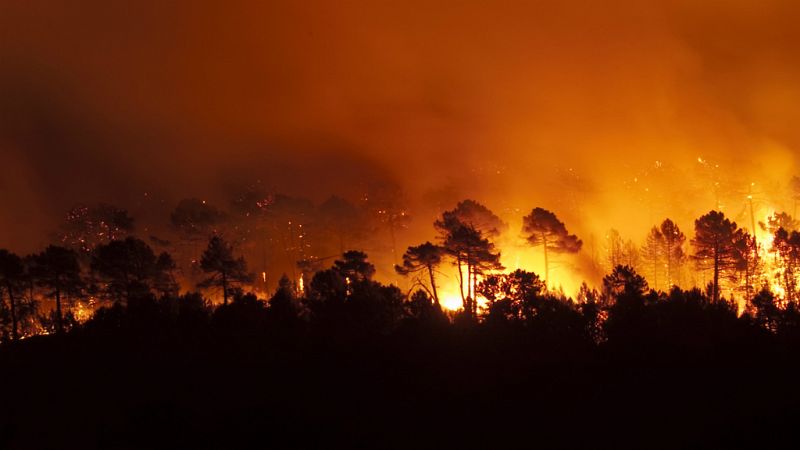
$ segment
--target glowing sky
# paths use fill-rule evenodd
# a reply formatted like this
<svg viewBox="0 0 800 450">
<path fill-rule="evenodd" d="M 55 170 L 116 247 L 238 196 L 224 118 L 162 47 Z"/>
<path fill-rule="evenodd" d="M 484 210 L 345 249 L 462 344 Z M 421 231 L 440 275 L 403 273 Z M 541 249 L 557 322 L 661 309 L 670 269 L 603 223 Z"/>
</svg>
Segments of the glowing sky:
<svg viewBox="0 0 800 450">
<path fill-rule="evenodd" d="M 321 200 L 332 192 L 356 196 L 363 180 L 388 178 L 403 184 L 414 203 L 472 196 L 505 214 L 538 206 L 554 209 L 584 235 L 614 226 L 638 238 L 652 222 L 671 215 L 682 224 L 715 206 L 709 168 L 719 164 L 733 190 L 757 180 L 760 195 L 772 202 L 785 202 L 784 186 L 798 164 L 800 101 L 800 3 L 793 1 L 710 2 L 630 1 L 619 2 L 323 1 L 238 2 L 174 1 L 134 2 L 29 0 L 0 2 L 0 246 L 28 250 L 45 242 L 56 218 L 74 202 L 105 200 L 135 209 L 145 190 L 170 204 L 185 196 L 223 197 L 230 180 L 252 177 L 266 179 L 273 188 Z M 740 205 L 729 205 L 735 217 Z"/>
</svg>

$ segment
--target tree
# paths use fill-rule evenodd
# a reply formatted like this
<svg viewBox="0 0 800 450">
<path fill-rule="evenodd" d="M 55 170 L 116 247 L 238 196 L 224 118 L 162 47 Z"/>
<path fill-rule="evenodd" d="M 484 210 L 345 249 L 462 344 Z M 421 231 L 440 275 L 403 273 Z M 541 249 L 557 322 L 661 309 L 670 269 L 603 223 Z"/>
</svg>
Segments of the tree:
<svg viewBox="0 0 800 450">
<path fill-rule="evenodd" d="M 481 294 L 488 302 L 488 315 L 487 320 L 494 322 L 516 320 L 530 320 L 535 312 L 530 308 L 533 298 L 538 297 L 546 291 L 546 286 L 536 273 L 518 270 L 509 274 L 491 275 L 481 282 L 478 289 Z"/>
<path fill-rule="evenodd" d="M 182 199 L 172 212 L 170 216 L 171 225 L 177 232 L 180 240 L 184 242 L 185 247 L 178 255 L 180 260 L 184 262 L 191 261 L 193 268 L 197 261 L 200 245 L 212 235 L 220 232 L 220 228 L 226 219 L 225 214 L 206 201 L 194 198 Z"/>
<path fill-rule="evenodd" d="M 376 270 L 374 265 L 367 261 L 367 255 L 363 252 L 352 250 L 344 253 L 342 259 L 334 261 L 334 270 L 338 272 L 348 283 L 352 283 L 370 280 L 375 273 Z"/>
<path fill-rule="evenodd" d="M 72 208 L 67 214 L 64 222 L 61 227 L 59 239 L 63 245 L 76 250 L 83 254 L 88 254 L 99 245 L 126 238 L 134 230 L 134 219 L 130 217 L 126 210 L 109 204 L 101 203 L 91 207 L 83 205 L 78 205 Z"/>
<path fill-rule="evenodd" d="M 533 209 L 531 213 L 523 218 L 523 232 L 529 244 L 534 247 L 542 246 L 544 254 L 545 268 L 545 283 L 549 283 L 549 252 L 560 254 L 567 253 L 577 253 L 581 250 L 582 242 L 576 235 L 571 235 L 567 230 L 564 223 L 559 220 L 554 213 L 539 207 Z"/>
<path fill-rule="evenodd" d="M 665 219 L 660 226 L 660 231 L 663 238 L 662 242 L 663 246 L 662 253 L 665 259 L 666 269 L 666 279 L 668 288 L 673 287 L 675 278 L 680 278 L 681 269 L 686 256 L 683 247 L 687 237 L 671 219 Z"/>
<path fill-rule="evenodd" d="M 470 223 L 462 222 L 460 218 L 461 213 L 457 207 L 456 210 L 447 211 L 433 224 L 439 230 L 445 252 L 452 257 L 458 269 L 460 292 L 465 312 L 470 318 L 475 318 L 477 313 L 476 290 L 478 276 L 494 270 L 502 270 L 503 266 L 500 262 L 500 254 L 495 248 L 494 244 L 478 229 Z M 489 226 L 487 233 L 499 233 L 496 228 Z M 464 281 L 467 281 L 467 292 L 464 294 Z M 471 216 L 465 216 L 469 221 Z M 486 221 L 482 226 L 486 227 Z M 466 279 L 464 272 L 466 267 Z"/>
<path fill-rule="evenodd" d="M 780 227 L 774 235 L 773 244 L 771 251 L 777 254 L 778 258 L 779 278 L 781 285 L 785 292 L 785 297 L 788 302 L 792 302 L 796 300 L 798 289 L 798 284 L 797 280 L 800 270 L 800 232 L 794 231 L 790 232 Z"/>
<path fill-rule="evenodd" d="M 201 258 L 200 266 L 203 271 L 210 276 L 198 284 L 198 287 L 207 288 L 213 286 L 217 286 L 222 288 L 224 305 L 228 304 L 229 289 L 232 284 L 252 282 L 253 277 L 248 272 L 245 260 L 241 257 L 235 258 L 233 254 L 233 248 L 219 236 L 212 236 L 209 240 L 208 245 Z"/>
<path fill-rule="evenodd" d="M 85 286 L 76 252 L 71 249 L 51 245 L 40 253 L 33 256 L 32 275 L 35 283 L 49 290 L 47 295 L 54 298 L 56 305 L 55 314 L 56 330 L 59 334 L 64 331 L 64 322 L 62 308 L 62 298 L 79 297 Z"/>
<path fill-rule="evenodd" d="M 773 292 L 766 288 L 764 288 L 756 295 L 749 299 L 748 306 L 748 312 L 756 324 L 773 332 L 776 332 L 780 321 L 781 311 L 777 304 L 777 300 Z"/>
<path fill-rule="evenodd" d="M 661 270 L 662 262 L 664 260 L 665 238 L 659 228 L 654 226 L 648 234 L 640 253 L 645 264 L 646 274 L 649 278 L 653 280 L 653 285 L 654 289 L 658 290 L 658 275 Z"/>
<path fill-rule="evenodd" d="M 24 268 L 21 257 L 5 249 L 0 249 L 0 289 L 4 289 L 9 300 L 8 309 L 11 321 L 11 335 L 13 340 L 19 340 L 18 295 L 24 279 Z"/>
<path fill-rule="evenodd" d="M 736 242 L 742 239 L 743 231 L 737 227 L 736 223 L 726 218 L 722 212 L 712 211 L 695 221 L 695 238 L 691 241 L 695 249 L 694 259 L 701 270 L 713 269 L 712 296 L 714 301 L 720 301 L 720 276 L 730 276 L 740 262 L 736 248 Z"/>
<path fill-rule="evenodd" d="M 276 319 L 279 323 L 284 324 L 297 318 L 297 312 L 295 290 L 292 281 L 284 274 L 279 280 L 277 289 L 268 302 L 269 306 L 268 315 Z"/>
<path fill-rule="evenodd" d="M 129 303 L 133 299 L 141 299 L 150 294 L 157 281 L 166 275 L 162 272 L 168 269 L 162 261 L 161 265 L 152 249 L 143 241 L 136 238 L 130 237 L 123 240 L 110 242 L 96 248 L 92 256 L 91 269 L 94 274 L 98 276 L 103 284 L 102 293 L 108 299 L 117 302 L 124 300 Z"/>
<path fill-rule="evenodd" d="M 761 247 L 754 236 L 742 230 L 742 232 L 737 234 L 734 244 L 734 259 L 741 283 L 740 289 L 745 293 L 745 296 L 748 301 L 754 296 L 760 280 L 763 276 L 764 263 L 761 257 Z"/>
<path fill-rule="evenodd" d="M 765 231 L 771 236 L 774 236 L 777 231 L 782 228 L 789 232 L 795 231 L 800 227 L 800 223 L 791 216 L 785 212 L 776 212 L 767 218 L 766 222 L 759 222 L 760 228 Z"/>
<path fill-rule="evenodd" d="M 153 282 L 153 288 L 160 293 L 162 297 L 174 297 L 178 295 L 179 291 L 179 285 L 174 274 L 177 266 L 174 260 L 170 254 L 166 252 L 162 252 L 156 260 L 155 267 L 155 272 Z"/>
<path fill-rule="evenodd" d="M 623 296 L 640 298 L 646 293 L 649 287 L 647 281 L 632 268 L 629 266 L 620 266 L 614 268 L 613 272 L 603 278 L 603 283 L 604 293 L 611 298 L 618 299 Z"/>
<path fill-rule="evenodd" d="M 474 200 L 467 199 L 459 202 L 453 210 L 445 211 L 442 216 L 441 220 L 437 222 L 443 224 L 454 220 L 461 224 L 470 226 L 481 233 L 482 236 L 490 239 L 497 238 L 504 231 L 508 228 L 508 225 L 484 205 Z M 435 224 L 438 229 L 441 226 Z"/>
<path fill-rule="evenodd" d="M 417 273 L 421 271 L 426 271 L 429 277 L 431 292 L 434 301 L 437 306 L 439 305 L 439 299 L 436 286 L 434 274 L 435 270 L 441 263 L 444 253 L 444 248 L 426 241 L 425 243 L 418 246 L 410 246 L 404 254 L 402 266 L 396 264 L 395 269 L 397 273 L 406 276 L 412 273 Z M 425 284 L 419 283 L 423 286 Z"/>
</svg>

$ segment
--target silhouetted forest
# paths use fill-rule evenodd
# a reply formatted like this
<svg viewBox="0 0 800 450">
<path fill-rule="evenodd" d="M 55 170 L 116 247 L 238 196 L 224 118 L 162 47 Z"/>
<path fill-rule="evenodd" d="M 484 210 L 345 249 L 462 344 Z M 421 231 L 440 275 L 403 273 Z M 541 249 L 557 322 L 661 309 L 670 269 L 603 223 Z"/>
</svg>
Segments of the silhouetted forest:
<svg viewBox="0 0 800 450">
<path fill-rule="evenodd" d="M 428 240 L 398 253 L 395 284 L 378 280 L 368 253 L 350 247 L 381 228 L 391 248 L 409 213 L 390 200 L 368 209 L 334 197 L 320 206 L 321 222 L 296 222 L 297 208 L 311 208 L 283 198 L 244 197 L 237 205 L 243 219 L 223 227 L 226 214 L 199 200 L 183 200 L 170 216 L 180 243 L 152 236 L 146 241 L 138 237 L 127 210 L 108 205 L 71 210 L 55 243 L 28 257 L 0 249 L 0 323 L 3 343 L 0 347 L 0 448 L 190 448 L 194 447 L 495 448 L 701 448 L 748 445 L 764 447 L 792 438 L 800 399 L 798 382 L 800 239 L 796 220 L 784 212 L 762 224 L 759 238 L 715 210 L 699 218 L 687 233 L 668 219 L 653 227 L 642 246 L 633 246 L 610 234 L 604 272 L 597 283 L 585 283 L 570 296 L 550 280 L 551 264 L 582 252 L 583 242 L 551 211 L 536 207 L 522 219 L 521 239 L 544 259 L 544 274 L 504 267 L 496 240 L 509 226 L 482 204 L 468 199 L 441 213 Z M 266 272 L 254 272 L 241 251 L 255 252 L 277 246 L 288 263 L 275 288 L 268 286 Z M 443 307 L 443 266 L 454 268 L 459 309 Z M 334 257 L 315 256 L 304 227 L 326 235 Z"/>
</svg>

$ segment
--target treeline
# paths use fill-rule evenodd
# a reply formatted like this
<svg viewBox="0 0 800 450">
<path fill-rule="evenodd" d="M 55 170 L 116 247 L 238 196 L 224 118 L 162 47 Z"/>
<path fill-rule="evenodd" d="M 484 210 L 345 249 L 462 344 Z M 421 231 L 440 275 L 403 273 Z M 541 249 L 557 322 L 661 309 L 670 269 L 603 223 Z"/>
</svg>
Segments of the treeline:
<svg viewBox="0 0 800 450">
<path fill-rule="evenodd" d="M 530 299 L 547 299 L 552 308 L 573 312 L 590 321 L 583 325 L 599 343 L 618 293 L 613 280 L 622 277 L 638 281 L 640 272 L 656 282 L 652 289 L 644 282 L 635 289 L 652 304 L 661 304 L 674 295 L 694 298 L 716 306 L 728 304 L 736 316 L 743 312 L 743 320 L 755 320 L 772 333 L 791 321 L 797 304 L 800 272 L 800 234 L 797 221 L 785 213 L 777 213 L 761 224 L 762 234 L 769 237 L 769 247 L 716 210 L 697 219 L 691 240 L 669 219 L 652 229 L 636 258 L 626 262 L 623 248 L 612 244 L 608 254 L 612 272 L 604 278 L 599 293 L 586 285 L 573 298 L 553 289 L 548 279 L 552 260 L 581 252 L 584 243 L 551 211 L 536 207 L 523 218 L 522 236 L 531 247 L 540 249 L 544 264 L 544 277 L 523 270 L 505 274 L 496 240 L 509 226 L 483 204 L 466 199 L 443 213 L 433 224 L 436 233 L 431 240 L 408 248 L 395 268 L 398 274 L 408 277 L 411 288 L 405 291 L 373 281 L 375 269 L 362 251 L 347 251 L 330 266 L 326 258 L 310 256 L 293 262 L 300 275 L 281 279 L 277 291 L 295 317 L 305 322 L 324 321 L 325 311 L 358 307 L 375 315 L 372 325 L 366 316 L 362 326 L 374 326 L 387 333 L 404 319 L 425 316 L 495 324 L 503 317 L 513 323 L 542 316 L 539 311 L 528 311 Z M 181 283 L 195 299 L 204 294 L 228 307 L 229 299 L 253 299 L 265 292 L 254 288 L 259 277 L 248 269 L 247 262 L 223 232 L 205 230 L 210 235 L 194 265 L 194 276 L 187 278 L 169 252 L 155 250 L 146 242 L 123 232 L 132 221 L 124 210 L 105 206 L 90 214 L 107 219 L 83 221 L 101 230 L 102 239 L 92 242 L 83 237 L 69 245 L 52 245 L 37 254 L 21 257 L 5 249 L 0 251 L 0 337 L 5 341 L 33 335 L 66 332 L 98 313 L 145 300 L 173 301 L 180 297 Z M 457 313 L 442 311 L 438 275 L 445 264 L 455 266 L 462 307 Z M 687 265 L 707 278 L 701 293 L 679 289 Z M 89 211 L 75 213 L 85 218 Z"/>
<path fill-rule="evenodd" d="M 742 282 L 736 274 L 747 268 L 738 263 L 746 233 L 715 211 L 697 220 L 692 248 L 683 255 L 672 262 L 707 264 L 717 274 L 705 288 L 653 289 L 635 267 L 619 264 L 594 288 L 584 284 L 575 296 L 568 296 L 535 272 L 503 269 L 493 240 L 507 226 L 479 202 L 463 201 L 437 219 L 431 241 L 409 247 L 395 270 L 413 281 L 409 290 L 375 280 L 376 269 L 364 251 L 348 250 L 320 269 L 298 278 L 284 276 L 270 296 L 252 290 L 255 276 L 232 243 L 219 233 L 208 238 L 198 259 L 199 281 L 181 289 L 171 256 L 132 236 L 99 243 L 88 252 L 55 245 L 27 258 L 0 251 L 0 284 L 3 290 L 3 338 L 8 341 L 39 333 L 50 333 L 0 347 L 0 396 L 0 448 L 180 448 L 200 446 L 235 448 L 288 440 L 303 448 L 516 447 L 521 445 L 551 448 L 716 448 L 735 444 L 768 445 L 792 434 L 800 392 L 796 382 L 800 319 L 797 297 L 779 296 L 759 283 L 776 280 L 752 275 L 751 295 L 743 312 L 722 288 Z M 552 261 L 580 251 L 582 243 L 554 213 L 537 207 L 523 220 L 527 242 Z M 459 273 L 463 306 L 458 312 L 442 309 L 438 272 L 447 263 Z M 775 243 L 798 238 L 783 227 L 777 227 Z M 37 302 L 53 302 L 53 309 L 37 308 Z M 785 254 L 777 244 L 770 257 Z"/>
</svg>

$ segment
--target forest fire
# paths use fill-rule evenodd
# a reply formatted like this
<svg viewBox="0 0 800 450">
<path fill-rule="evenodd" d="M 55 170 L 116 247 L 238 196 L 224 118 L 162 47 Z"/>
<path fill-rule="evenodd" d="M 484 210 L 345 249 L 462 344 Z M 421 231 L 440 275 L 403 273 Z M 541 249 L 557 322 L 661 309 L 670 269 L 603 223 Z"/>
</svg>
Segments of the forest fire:
<svg viewBox="0 0 800 450">
<path fill-rule="evenodd" d="M 200 447 L 235 448 L 239 437 L 270 447 L 282 436 L 294 447 L 397 448 L 732 448 L 748 436 L 760 440 L 799 421 L 786 411 L 800 411 L 800 154 L 800 2 L 793 0 L 706 2 L 693 0 L 537 1 L 366 0 L 170 1 L 0 1 L 0 442 L 0 448 L 58 448 L 78 430 L 90 430 L 78 447 L 121 448 Z M 413 439 L 426 432 L 441 439 Z"/>
</svg>

